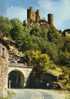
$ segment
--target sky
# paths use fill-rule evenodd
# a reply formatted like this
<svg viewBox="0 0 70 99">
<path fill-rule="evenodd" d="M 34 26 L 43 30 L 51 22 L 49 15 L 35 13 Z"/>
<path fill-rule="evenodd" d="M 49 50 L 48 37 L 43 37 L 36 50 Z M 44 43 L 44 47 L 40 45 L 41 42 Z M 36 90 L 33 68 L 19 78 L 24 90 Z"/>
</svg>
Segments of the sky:
<svg viewBox="0 0 70 99">
<path fill-rule="evenodd" d="M 54 23 L 58 29 L 66 29 L 70 28 L 70 0 L 0 0 L 0 16 L 5 16 L 11 19 L 12 18 L 17 18 L 22 21 L 25 20 L 26 20 L 27 16 L 27 8 L 31 6 L 32 6 L 34 10 L 39 9 L 40 11 L 40 13 L 41 17 L 47 20 L 47 15 L 48 13 L 52 13 L 54 16 Z"/>
</svg>

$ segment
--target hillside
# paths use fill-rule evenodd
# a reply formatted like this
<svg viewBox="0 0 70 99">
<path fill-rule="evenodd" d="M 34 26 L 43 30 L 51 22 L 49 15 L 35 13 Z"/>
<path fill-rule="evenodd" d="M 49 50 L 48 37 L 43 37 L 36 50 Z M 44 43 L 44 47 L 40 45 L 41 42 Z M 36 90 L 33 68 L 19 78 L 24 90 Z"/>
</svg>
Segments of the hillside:
<svg viewBox="0 0 70 99">
<path fill-rule="evenodd" d="M 4 44 L 7 48 L 9 52 L 10 58 L 8 59 L 12 62 L 21 62 L 28 65 L 33 67 L 32 76 L 30 74 L 30 78 L 28 82 L 28 86 L 32 85 L 31 84 L 31 83 L 35 83 L 35 85 L 37 88 L 36 83 L 37 85 L 41 84 L 41 80 L 43 85 L 45 83 L 47 82 L 45 75 L 48 77 L 47 73 L 49 73 L 53 75 L 53 77 L 52 77 L 54 80 L 51 79 L 51 82 L 48 78 L 48 82 L 52 83 L 60 83 L 63 88 L 66 89 L 70 90 L 70 38 L 66 36 L 62 36 L 62 32 L 60 32 L 52 25 L 46 28 L 47 27 L 43 27 L 37 24 L 36 23 L 31 26 L 30 26 L 27 24 L 21 23 L 18 19 L 14 19 L 10 20 L 9 19 L 4 17 L 0 17 L 0 42 Z M 29 83 L 30 79 L 34 82 Z M 56 76 L 57 80 L 54 79 Z M 35 81 L 32 80 L 35 79 Z"/>
</svg>

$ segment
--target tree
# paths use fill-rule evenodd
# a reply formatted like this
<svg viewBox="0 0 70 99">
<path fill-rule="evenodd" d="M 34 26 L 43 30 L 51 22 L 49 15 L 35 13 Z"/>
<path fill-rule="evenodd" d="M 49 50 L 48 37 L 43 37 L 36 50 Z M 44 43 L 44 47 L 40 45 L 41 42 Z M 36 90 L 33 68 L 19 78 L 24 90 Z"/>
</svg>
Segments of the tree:
<svg viewBox="0 0 70 99">
<path fill-rule="evenodd" d="M 10 35 L 10 33 L 9 33 L 12 28 L 12 25 L 9 19 L 5 17 L 2 17 L 1 15 L 0 20 L 0 30 L 3 36 L 5 36 L 9 37 Z"/>
</svg>

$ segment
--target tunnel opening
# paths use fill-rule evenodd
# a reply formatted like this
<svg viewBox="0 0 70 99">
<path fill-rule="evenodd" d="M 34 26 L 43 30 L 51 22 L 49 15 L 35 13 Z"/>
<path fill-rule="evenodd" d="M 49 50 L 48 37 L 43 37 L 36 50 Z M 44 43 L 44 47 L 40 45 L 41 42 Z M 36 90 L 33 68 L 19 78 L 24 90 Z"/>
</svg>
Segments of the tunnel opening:
<svg viewBox="0 0 70 99">
<path fill-rule="evenodd" d="M 24 75 L 19 71 L 15 70 L 15 71 L 10 72 L 8 76 L 8 88 L 19 89 L 24 88 Z"/>
</svg>

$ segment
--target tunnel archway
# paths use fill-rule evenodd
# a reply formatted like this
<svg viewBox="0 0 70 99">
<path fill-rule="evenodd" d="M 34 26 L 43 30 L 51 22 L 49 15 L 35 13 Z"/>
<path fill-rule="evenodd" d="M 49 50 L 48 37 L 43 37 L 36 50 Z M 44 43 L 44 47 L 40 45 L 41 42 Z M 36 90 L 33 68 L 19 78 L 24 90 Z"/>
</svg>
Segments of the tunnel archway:
<svg viewBox="0 0 70 99">
<path fill-rule="evenodd" d="M 11 71 L 8 75 L 8 88 L 12 88 L 17 89 L 24 88 L 24 75 L 22 74 L 23 73 L 17 70 L 13 70 L 15 71 Z"/>
</svg>

